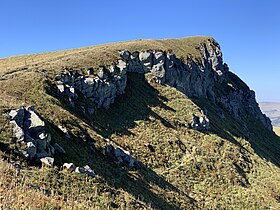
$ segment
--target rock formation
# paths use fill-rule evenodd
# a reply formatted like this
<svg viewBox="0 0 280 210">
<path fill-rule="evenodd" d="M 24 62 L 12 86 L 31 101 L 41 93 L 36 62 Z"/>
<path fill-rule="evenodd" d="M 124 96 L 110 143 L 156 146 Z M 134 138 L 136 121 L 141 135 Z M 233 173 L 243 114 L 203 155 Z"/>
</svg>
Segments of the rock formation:
<svg viewBox="0 0 280 210">
<path fill-rule="evenodd" d="M 72 163 L 64 163 L 63 166 L 62 166 L 64 170 L 68 170 L 69 172 L 73 172 L 81 174 L 84 174 L 89 176 L 94 177 L 96 176 L 95 172 L 87 165 L 86 165 L 83 167 L 77 167 Z"/>
<path fill-rule="evenodd" d="M 23 145 L 19 152 L 25 159 L 39 161 L 47 165 L 52 165 L 54 161 L 53 156 L 55 152 L 61 153 L 65 152 L 61 146 L 56 143 L 53 145 L 51 145 L 51 135 L 46 130 L 45 123 L 38 115 L 35 111 L 34 106 L 28 106 L 28 107 L 10 111 L 6 114 L 10 120 L 10 122 L 13 126 L 13 131 L 17 141 L 19 144 Z"/>
<path fill-rule="evenodd" d="M 127 72 L 134 72 L 142 74 L 149 72 L 153 73 L 154 81 L 158 83 L 168 85 L 174 87 L 185 94 L 190 97 L 201 98 L 209 100 L 215 103 L 219 103 L 237 119 L 241 119 L 244 115 L 250 115 L 261 121 L 268 129 L 272 130 L 271 122 L 261 111 L 256 101 L 254 91 L 250 90 L 248 86 L 239 78 L 229 71 L 227 64 L 223 62 L 222 54 L 218 43 L 209 41 L 207 44 L 201 44 L 200 49 L 202 59 L 198 61 L 194 61 L 192 58 L 188 58 L 185 62 L 181 59 L 178 59 L 174 53 L 159 51 L 130 52 L 126 50 L 120 52 L 122 60 L 126 62 Z"/>
<path fill-rule="evenodd" d="M 105 147 L 105 154 L 106 154 L 114 159 L 117 163 L 122 164 L 124 164 L 131 168 L 133 167 L 137 167 L 138 166 L 138 162 L 135 158 L 131 156 L 129 152 L 119 147 L 115 147 L 111 144 L 110 144 Z"/>
<path fill-rule="evenodd" d="M 75 106 L 75 101 L 78 97 L 77 92 L 78 91 L 83 94 L 83 96 L 87 98 L 93 102 L 97 108 L 103 108 L 108 109 L 109 107 L 114 101 L 117 95 L 123 94 L 126 86 L 126 82 L 127 78 L 125 68 L 127 67 L 121 62 L 117 65 L 111 65 L 108 69 L 104 67 L 100 67 L 96 72 L 95 75 L 82 75 L 74 71 L 66 71 L 56 76 L 56 85 L 58 93 L 59 93 L 65 96 L 69 99 L 70 105 Z M 90 114 L 94 114 L 94 107 L 89 107 L 84 111 Z M 92 74 L 93 70 L 87 72 Z"/>
<path fill-rule="evenodd" d="M 185 94 L 190 97 L 206 99 L 221 105 L 232 114 L 232 116 L 239 120 L 246 115 L 251 115 L 264 124 L 268 129 L 272 130 L 271 122 L 260 110 L 255 98 L 255 93 L 239 78 L 229 71 L 227 64 L 223 62 L 222 55 L 219 44 L 212 40 L 200 45 L 199 51 L 201 55 L 199 60 L 188 57 L 185 61 L 178 59 L 174 53 L 157 50 L 153 50 L 138 52 L 130 52 L 126 50 L 119 51 L 121 59 L 117 60 L 117 64 L 106 67 L 101 67 L 97 70 L 91 68 L 87 71 L 89 75 L 82 75 L 74 71 L 66 71 L 56 77 L 56 84 L 58 92 L 69 99 L 70 105 L 75 106 L 74 101 L 78 98 L 77 91 L 80 91 L 83 95 L 94 103 L 95 107 L 82 108 L 83 112 L 91 114 L 95 113 L 95 108 L 103 108 L 107 109 L 114 101 L 117 95 L 123 94 L 125 90 L 127 77 L 125 72 L 132 72 L 142 74 L 150 72 L 153 76 L 154 81 L 160 84 L 168 85 L 174 87 Z"/>
</svg>

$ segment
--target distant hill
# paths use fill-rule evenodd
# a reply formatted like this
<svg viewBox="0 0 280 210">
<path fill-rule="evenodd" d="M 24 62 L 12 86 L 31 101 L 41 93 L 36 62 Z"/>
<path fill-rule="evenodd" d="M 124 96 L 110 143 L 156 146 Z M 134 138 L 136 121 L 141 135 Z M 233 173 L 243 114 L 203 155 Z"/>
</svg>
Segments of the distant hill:
<svg viewBox="0 0 280 210">
<path fill-rule="evenodd" d="M 280 103 L 270 102 L 260 102 L 259 104 L 261 109 L 271 120 L 274 127 L 280 127 Z"/>
</svg>

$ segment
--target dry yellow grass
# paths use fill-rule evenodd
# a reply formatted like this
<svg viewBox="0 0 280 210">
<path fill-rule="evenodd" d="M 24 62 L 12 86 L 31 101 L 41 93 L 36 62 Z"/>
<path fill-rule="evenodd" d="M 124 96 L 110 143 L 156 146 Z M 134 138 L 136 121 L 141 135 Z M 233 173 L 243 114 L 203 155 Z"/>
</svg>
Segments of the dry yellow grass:
<svg viewBox="0 0 280 210">
<path fill-rule="evenodd" d="M 171 50 L 179 57 L 185 57 L 189 55 L 195 58 L 199 59 L 200 57 L 199 45 L 208 40 L 215 41 L 210 37 L 189 37 L 178 39 L 150 40 L 136 40 L 125 42 L 114 43 L 82 48 L 36 54 L 25 55 L 5 58 L 0 59 L 0 78 L 7 74 L 11 74 L 15 72 L 24 72 L 29 71 L 32 69 L 46 69 L 51 70 L 60 67 L 80 68 L 97 67 L 100 65 L 109 65 L 114 62 L 119 58 L 118 50 L 127 49 L 131 51 L 137 51 L 154 49 Z"/>
</svg>

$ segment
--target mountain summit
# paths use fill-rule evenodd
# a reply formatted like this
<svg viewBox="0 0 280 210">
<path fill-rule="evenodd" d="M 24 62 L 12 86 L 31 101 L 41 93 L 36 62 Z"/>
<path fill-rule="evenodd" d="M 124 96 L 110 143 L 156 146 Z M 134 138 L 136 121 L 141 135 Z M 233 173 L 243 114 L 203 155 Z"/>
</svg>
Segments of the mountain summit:
<svg viewBox="0 0 280 210">
<path fill-rule="evenodd" d="M 0 59 L 0 110 L 2 114 L 0 118 L 0 146 L 2 159 L 0 163 L 1 207 L 18 209 L 27 207 L 38 208 L 38 202 L 43 208 L 112 209 L 249 209 L 280 208 L 280 144 L 279 137 L 274 134 L 270 120 L 261 111 L 256 101 L 254 92 L 224 63 L 220 46 L 212 37 L 188 37 L 179 39 L 151 40 L 137 40 L 69 50 Z"/>
</svg>

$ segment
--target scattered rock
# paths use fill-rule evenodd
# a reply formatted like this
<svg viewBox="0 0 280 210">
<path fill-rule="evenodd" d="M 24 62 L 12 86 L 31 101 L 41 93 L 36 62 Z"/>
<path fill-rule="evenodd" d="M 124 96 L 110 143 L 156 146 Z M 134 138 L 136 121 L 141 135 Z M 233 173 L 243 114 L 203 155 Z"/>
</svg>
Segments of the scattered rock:
<svg viewBox="0 0 280 210">
<path fill-rule="evenodd" d="M 66 170 L 71 171 L 71 172 L 75 171 L 76 167 L 73 163 L 64 163 L 63 165 L 63 169 Z"/>
<path fill-rule="evenodd" d="M 196 130 L 203 131 L 208 131 L 210 128 L 210 122 L 207 116 L 206 115 L 198 116 L 197 116 L 193 114 L 193 119 L 191 125 L 190 124 L 191 128 L 192 128 Z"/>
<path fill-rule="evenodd" d="M 41 163 L 44 165 L 52 167 L 54 163 L 54 158 L 52 157 L 43 157 L 45 158 L 40 158 Z"/>
<path fill-rule="evenodd" d="M 95 170 L 93 170 L 87 165 L 86 165 L 83 167 L 77 167 L 72 163 L 64 163 L 63 165 L 63 169 L 66 170 L 71 171 L 69 172 L 74 172 L 82 174 L 85 174 L 89 176 L 95 177 L 96 175 L 94 171 Z"/>
<path fill-rule="evenodd" d="M 95 177 L 96 175 L 94 171 L 87 165 L 83 167 L 76 167 L 75 171 L 76 173 L 85 174 L 89 176 Z"/>
<path fill-rule="evenodd" d="M 129 152 L 124 150 L 119 147 L 115 147 L 111 144 L 108 144 L 105 148 L 105 154 L 106 154 L 114 158 L 116 162 L 120 164 L 121 163 L 126 165 L 131 168 L 134 167 L 136 167 L 138 165 L 138 161 L 133 157 L 131 156 Z"/>
</svg>

